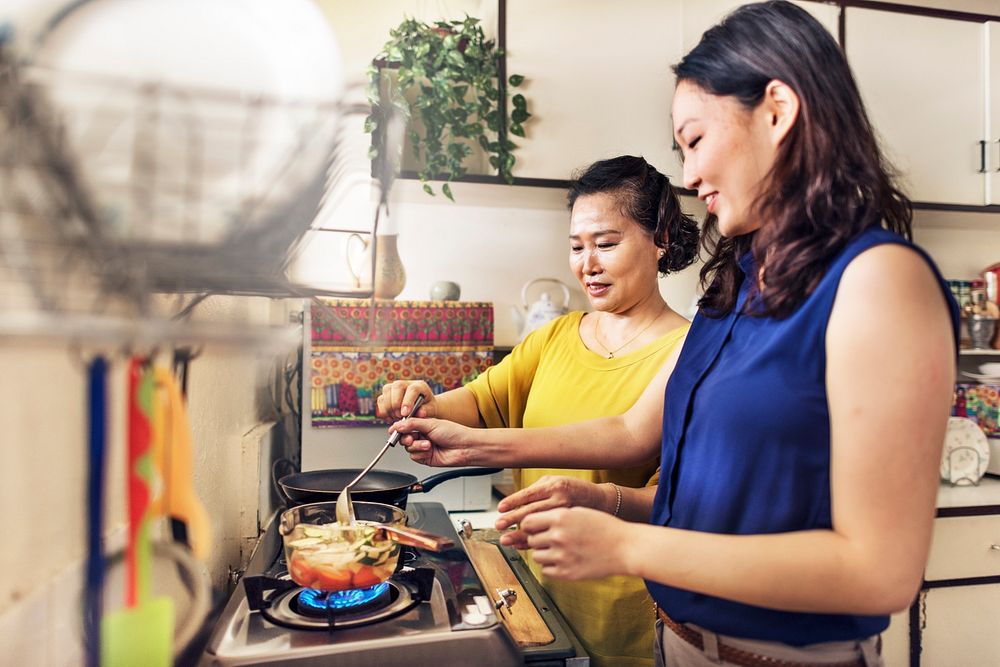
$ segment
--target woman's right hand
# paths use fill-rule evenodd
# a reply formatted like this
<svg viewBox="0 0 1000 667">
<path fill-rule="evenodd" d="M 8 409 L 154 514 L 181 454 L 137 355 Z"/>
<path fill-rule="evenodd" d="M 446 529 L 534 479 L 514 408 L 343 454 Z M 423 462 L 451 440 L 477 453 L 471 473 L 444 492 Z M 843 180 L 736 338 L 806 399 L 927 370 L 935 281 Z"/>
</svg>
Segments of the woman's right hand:
<svg viewBox="0 0 1000 667">
<path fill-rule="evenodd" d="M 398 380 L 383 386 L 381 393 L 376 400 L 376 416 L 380 417 L 391 423 L 407 417 L 418 396 L 422 394 L 425 401 L 415 416 L 424 417 L 438 417 L 434 394 L 429 386 L 425 381 L 415 380 Z"/>
<path fill-rule="evenodd" d="M 447 467 L 474 466 L 479 464 L 470 461 L 470 456 L 475 446 L 475 429 L 448 420 L 429 418 L 407 418 L 392 425 L 389 429 L 390 433 L 396 431 L 402 433 L 398 443 L 405 448 L 415 462 L 434 467 Z"/>
<path fill-rule="evenodd" d="M 568 476 L 554 475 L 546 475 L 531 485 L 506 497 L 499 502 L 498 509 L 503 515 L 495 522 L 495 529 L 503 531 L 514 525 L 519 525 L 524 518 L 534 513 L 562 507 L 586 507 L 610 513 L 614 511 L 616 495 L 611 485 L 595 483 Z M 500 538 L 501 545 L 522 549 L 528 548 L 526 533 L 519 528 L 503 534 Z"/>
</svg>

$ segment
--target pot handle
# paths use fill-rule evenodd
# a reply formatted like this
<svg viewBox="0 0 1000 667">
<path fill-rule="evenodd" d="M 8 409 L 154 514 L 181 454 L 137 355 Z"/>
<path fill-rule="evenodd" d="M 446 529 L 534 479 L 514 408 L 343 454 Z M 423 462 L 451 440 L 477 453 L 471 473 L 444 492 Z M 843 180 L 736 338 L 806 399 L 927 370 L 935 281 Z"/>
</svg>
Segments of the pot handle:
<svg viewBox="0 0 1000 667">
<path fill-rule="evenodd" d="M 491 475 L 500 472 L 502 472 L 503 468 L 458 468 L 433 475 L 429 477 L 414 483 L 410 488 L 410 492 L 428 492 L 441 483 L 453 479 L 463 477 Z"/>
<path fill-rule="evenodd" d="M 291 498 L 287 495 L 279 481 L 284 475 L 280 474 L 279 469 L 285 466 L 286 474 L 297 472 L 293 462 L 286 458 L 278 458 L 272 464 L 271 474 L 273 486 L 286 507 L 290 507 L 293 504 Z"/>
</svg>

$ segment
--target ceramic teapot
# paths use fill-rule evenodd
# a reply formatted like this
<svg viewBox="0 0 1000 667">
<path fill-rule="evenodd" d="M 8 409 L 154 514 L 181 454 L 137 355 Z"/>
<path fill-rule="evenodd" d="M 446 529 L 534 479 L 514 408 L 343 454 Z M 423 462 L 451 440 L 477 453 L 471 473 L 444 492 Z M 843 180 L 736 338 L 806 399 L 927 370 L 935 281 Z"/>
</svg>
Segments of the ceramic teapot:
<svg viewBox="0 0 1000 667">
<path fill-rule="evenodd" d="M 512 306 L 512 313 L 516 324 L 520 331 L 519 338 L 522 339 L 532 331 L 546 323 L 568 312 L 570 297 L 570 290 L 566 285 L 557 279 L 547 278 L 538 278 L 528 282 L 523 286 L 521 294 L 522 307 Z M 543 290 L 538 300 L 533 302 L 529 305 L 528 300 L 529 288 L 540 283 L 550 283 L 548 289 Z M 557 285 L 562 295 L 561 304 L 553 301 L 550 291 Z"/>
</svg>

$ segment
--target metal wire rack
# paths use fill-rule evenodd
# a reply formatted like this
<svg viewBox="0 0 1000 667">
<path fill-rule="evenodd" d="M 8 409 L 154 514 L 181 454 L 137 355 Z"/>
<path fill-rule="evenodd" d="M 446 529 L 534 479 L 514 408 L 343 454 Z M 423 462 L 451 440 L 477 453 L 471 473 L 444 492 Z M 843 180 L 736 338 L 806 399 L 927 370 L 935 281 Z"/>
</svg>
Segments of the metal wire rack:
<svg viewBox="0 0 1000 667">
<path fill-rule="evenodd" d="M 273 339 L 275 332 L 264 327 L 230 326 L 193 321 L 189 314 L 205 297 L 216 294 L 279 297 L 371 297 L 375 277 L 359 286 L 315 287 L 288 279 L 288 268 L 313 225 L 321 199 L 338 196 L 338 184 L 362 168 L 371 179 L 371 165 L 344 149 L 344 120 L 368 114 L 370 107 L 351 96 L 321 104 L 241 98 L 228 93 L 54 72 L 19 64 L 0 42 L 0 253 L 0 339 L 24 336 L 112 342 L 250 342 Z M 378 213 L 365 230 L 354 227 L 343 232 L 376 234 Z M 380 179 L 385 203 L 389 179 Z"/>
</svg>

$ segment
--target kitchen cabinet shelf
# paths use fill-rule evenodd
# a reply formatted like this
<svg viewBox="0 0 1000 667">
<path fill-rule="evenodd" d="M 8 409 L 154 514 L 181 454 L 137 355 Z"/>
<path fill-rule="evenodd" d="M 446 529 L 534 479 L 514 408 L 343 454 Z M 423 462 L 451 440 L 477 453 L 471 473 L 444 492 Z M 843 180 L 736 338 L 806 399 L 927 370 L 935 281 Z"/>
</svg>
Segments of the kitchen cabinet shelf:
<svg viewBox="0 0 1000 667">
<path fill-rule="evenodd" d="M 938 490 L 936 517 L 931 549 L 921 590 L 908 611 L 893 615 L 891 627 L 883 634 L 886 667 L 914 667 L 950 664 L 977 667 L 1000 664 L 1000 646 L 995 642 L 984 641 L 984 623 L 991 626 L 991 621 L 983 619 L 984 601 L 994 606 L 1000 586 L 1000 478 L 987 475 L 975 486 L 951 486 L 943 483 Z"/>
<path fill-rule="evenodd" d="M 1000 349 L 983 349 L 963 348 L 958 351 L 961 356 L 1000 356 Z"/>
</svg>

